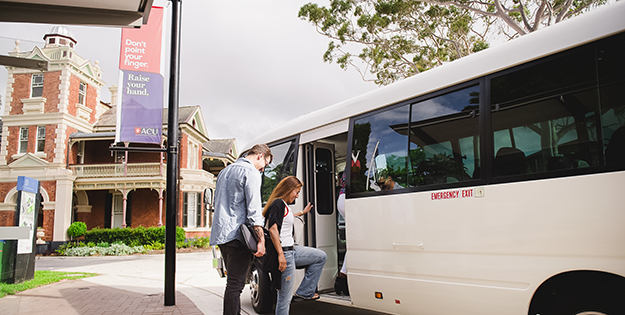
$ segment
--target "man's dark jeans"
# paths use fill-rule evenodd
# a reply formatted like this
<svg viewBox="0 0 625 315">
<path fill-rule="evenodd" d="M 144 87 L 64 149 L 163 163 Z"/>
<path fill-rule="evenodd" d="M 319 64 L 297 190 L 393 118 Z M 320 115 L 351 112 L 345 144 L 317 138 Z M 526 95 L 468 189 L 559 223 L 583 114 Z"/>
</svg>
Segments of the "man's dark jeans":
<svg viewBox="0 0 625 315">
<path fill-rule="evenodd" d="M 234 240 L 227 243 L 219 245 L 220 250 L 223 257 L 227 272 L 227 282 L 224 296 L 223 315 L 240 315 L 240 296 L 245 285 L 245 281 L 250 268 L 253 257 L 248 248 L 243 243 L 238 240 Z"/>
</svg>

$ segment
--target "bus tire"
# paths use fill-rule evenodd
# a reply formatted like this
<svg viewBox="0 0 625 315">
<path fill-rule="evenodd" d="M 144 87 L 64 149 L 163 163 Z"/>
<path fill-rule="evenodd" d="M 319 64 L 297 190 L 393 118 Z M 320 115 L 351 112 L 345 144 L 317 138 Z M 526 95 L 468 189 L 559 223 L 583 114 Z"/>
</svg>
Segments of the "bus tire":
<svg viewBox="0 0 625 315">
<path fill-rule="evenodd" d="M 258 269 L 254 264 L 252 267 L 250 283 L 250 294 L 252 306 L 257 313 L 262 314 L 270 313 L 272 311 L 276 298 L 276 290 L 273 290 L 271 284 L 268 274 Z"/>
<path fill-rule="evenodd" d="M 621 301 L 622 297 L 618 297 L 606 291 L 604 292 L 597 292 L 582 294 L 575 294 L 569 296 L 555 304 L 547 314 L 560 315 L 602 315 L 625 314 L 625 307 L 623 302 Z"/>
</svg>

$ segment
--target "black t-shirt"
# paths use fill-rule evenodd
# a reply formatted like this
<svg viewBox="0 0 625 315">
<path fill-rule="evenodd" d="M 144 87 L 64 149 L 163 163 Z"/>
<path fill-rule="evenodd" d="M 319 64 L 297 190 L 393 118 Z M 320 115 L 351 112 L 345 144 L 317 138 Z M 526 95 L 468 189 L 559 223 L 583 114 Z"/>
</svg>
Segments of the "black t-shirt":
<svg viewBox="0 0 625 315">
<path fill-rule="evenodd" d="M 275 199 L 270 206 L 266 214 L 267 226 L 268 231 L 276 223 L 278 230 L 278 234 L 280 234 L 283 221 L 284 217 L 285 204 L 282 199 Z"/>
</svg>

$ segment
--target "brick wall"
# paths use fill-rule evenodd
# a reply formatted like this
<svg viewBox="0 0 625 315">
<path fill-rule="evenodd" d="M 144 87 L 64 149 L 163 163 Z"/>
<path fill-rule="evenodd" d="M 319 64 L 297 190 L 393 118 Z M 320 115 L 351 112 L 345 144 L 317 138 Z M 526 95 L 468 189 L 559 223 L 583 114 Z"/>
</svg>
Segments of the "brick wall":
<svg viewBox="0 0 625 315">
<path fill-rule="evenodd" d="M 0 182 L 0 202 L 4 202 L 5 198 L 6 199 L 8 192 L 12 189 L 17 186 L 17 182 Z"/>
<path fill-rule="evenodd" d="M 13 74 L 14 84 L 13 82 L 12 100 L 9 105 L 11 108 L 9 115 L 19 115 L 23 114 L 23 104 L 21 99 L 29 98 L 30 96 L 31 74 Z M 47 83 L 45 76 L 44 77 L 44 90 Z"/>
<path fill-rule="evenodd" d="M 63 149 L 61 159 L 63 163 L 66 163 L 67 159 L 67 146 L 66 144 L 70 142 L 70 138 L 71 134 L 77 132 L 77 129 L 72 127 L 67 126 L 66 130 L 65 131 L 65 140 L 63 144 Z M 55 137 L 56 139 L 56 135 L 55 133 Z M 51 156 L 55 157 L 54 155 Z"/>
<path fill-rule="evenodd" d="M 46 98 L 46 102 L 44 106 L 44 112 L 46 113 L 59 112 L 59 107 L 60 101 L 59 96 L 60 92 L 59 89 L 60 83 L 61 71 L 57 71 L 53 72 L 48 72 L 44 74 L 44 80 L 43 97 Z"/>
<path fill-rule="evenodd" d="M 128 157 L 128 163 L 150 163 L 159 162 L 161 154 L 157 152 L 129 152 Z M 150 144 L 132 143 L 132 147 L 141 147 L 158 148 L 160 147 L 154 144 Z"/>
<path fill-rule="evenodd" d="M 73 116 L 77 117 L 77 109 L 76 105 L 78 104 L 79 100 L 79 90 L 80 80 L 77 76 L 71 75 L 69 81 L 70 81 L 68 101 L 68 113 Z"/>
<path fill-rule="evenodd" d="M 114 163 L 114 156 L 111 156 L 111 151 L 108 149 L 113 140 L 102 140 L 98 141 L 85 141 L 85 157 L 84 164 L 99 164 Z"/>
<path fill-rule="evenodd" d="M 54 232 L 54 221 L 55 209 L 43 209 L 43 224 L 42 226 L 45 230 L 45 236 L 42 240 L 48 241 L 52 241 Z M 49 198 L 49 202 L 54 202 L 56 199 L 56 181 L 41 181 L 40 185 L 47 193 Z"/>
<path fill-rule="evenodd" d="M 158 192 L 150 189 L 139 189 L 132 192 L 132 203 L 131 224 L 133 228 L 140 226 L 147 227 L 158 226 Z M 164 217 L 165 211 L 165 203 L 163 203 L 163 224 L 165 221 Z"/>
<path fill-rule="evenodd" d="M 0 226 L 15 226 L 15 211 L 0 211 Z"/>
<path fill-rule="evenodd" d="M 97 89 L 89 84 L 87 84 L 87 91 L 85 105 L 93 111 L 90 114 L 90 116 L 89 123 L 94 124 L 97 122 L 97 117 L 96 119 L 98 101 L 97 96 L 98 92 Z"/>
<path fill-rule="evenodd" d="M 56 201 L 55 200 L 56 194 L 56 181 L 42 181 L 41 180 L 40 185 L 47 193 L 49 197 L 49 201 L 52 202 Z"/>
<path fill-rule="evenodd" d="M 192 238 L 196 237 L 199 238 L 206 237 L 210 237 L 210 231 L 186 231 L 185 234 L 186 238 Z"/>
<path fill-rule="evenodd" d="M 55 211 L 56 210 L 53 209 L 49 210 L 44 210 L 43 213 L 43 226 L 42 226 L 45 230 L 45 237 L 42 239 L 45 241 L 51 241 L 53 240 L 54 232 L 54 219 Z"/>
<path fill-rule="evenodd" d="M 33 155 L 36 151 L 37 133 L 38 126 L 28 126 L 28 139 L 27 152 L 29 153 L 33 153 Z"/>
<path fill-rule="evenodd" d="M 105 200 L 107 191 L 101 190 L 96 191 L 87 191 L 88 196 L 90 205 L 92 204 L 91 213 L 85 213 L 85 217 L 89 217 L 81 221 L 86 222 L 88 230 L 95 228 L 95 227 L 104 228 L 105 208 Z"/>
<path fill-rule="evenodd" d="M 7 141 L 7 150 L 6 163 L 9 164 L 14 161 L 13 160 L 12 156 L 18 153 L 18 148 L 19 134 L 20 126 L 8 126 L 8 132 L 5 136 L 3 133 L 3 141 Z"/>
<path fill-rule="evenodd" d="M 71 147 L 70 149 L 68 163 L 70 165 L 76 164 L 78 163 L 78 159 L 79 143 L 74 143 Z"/>
<path fill-rule="evenodd" d="M 182 132 L 182 136 L 180 144 L 180 154 L 179 159 L 180 157 L 180 163 L 179 167 L 182 168 L 187 168 L 188 160 L 187 162 L 188 146 L 188 135 Z"/>
<path fill-rule="evenodd" d="M 55 154 L 54 155 L 54 150 L 56 145 L 55 141 L 56 135 L 56 126 L 54 125 L 46 125 L 46 135 L 45 146 L 44 151 L 46 155 L 45 160 L 48 162 L 53 162 Z"/>
</svg>

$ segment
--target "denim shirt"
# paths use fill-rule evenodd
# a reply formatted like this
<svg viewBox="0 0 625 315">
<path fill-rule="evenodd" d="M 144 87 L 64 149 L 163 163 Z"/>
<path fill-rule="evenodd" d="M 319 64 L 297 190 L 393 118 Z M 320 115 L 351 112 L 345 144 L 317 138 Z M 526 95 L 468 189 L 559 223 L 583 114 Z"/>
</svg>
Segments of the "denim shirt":
<svg viewBox="0 0 625 315">
<path fill-rule="evenodd" d="M 247 222 L 253 225 L 264 226 L 264 217 L 262 216 L 261 187 L 261 174 L 247 158 L 240 158 L 235 163 L 228 166 L 219 173 L 216 184 L 214 202 L 214 215 L 210 238 L 210 246 L 224 244 L 236 239 L 244 241 L 238 226 Z"/>
</svg>

